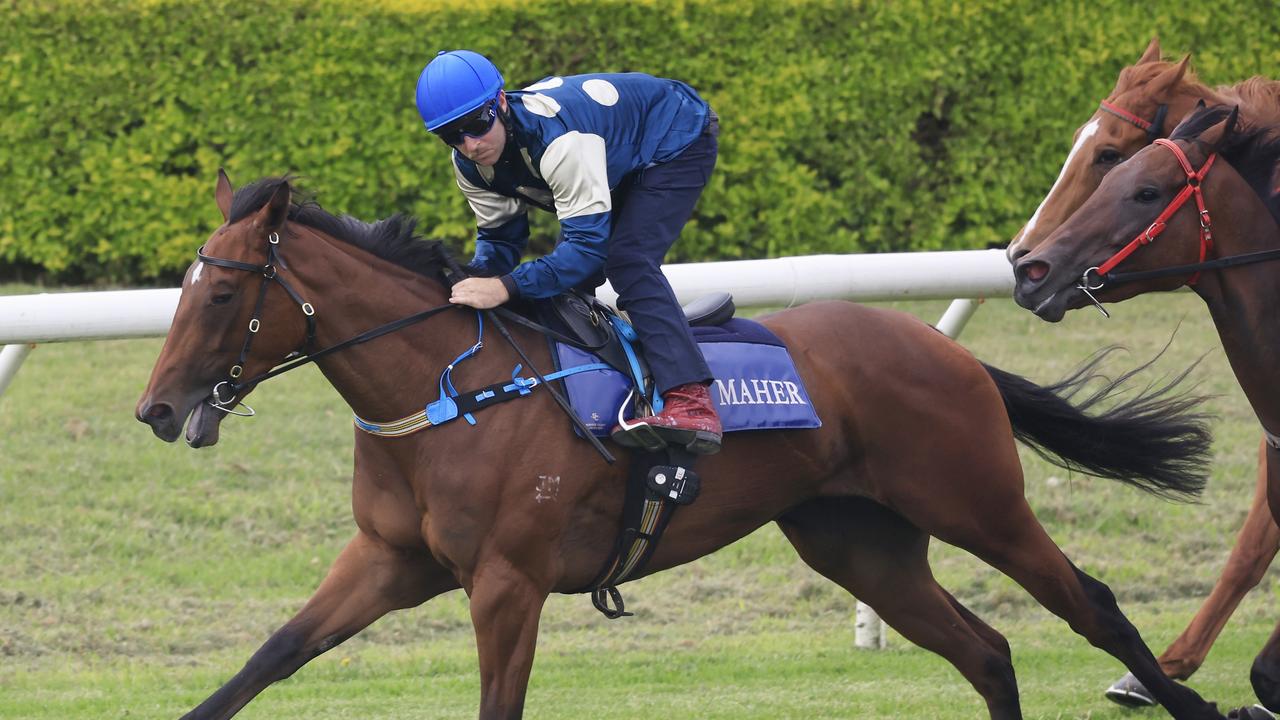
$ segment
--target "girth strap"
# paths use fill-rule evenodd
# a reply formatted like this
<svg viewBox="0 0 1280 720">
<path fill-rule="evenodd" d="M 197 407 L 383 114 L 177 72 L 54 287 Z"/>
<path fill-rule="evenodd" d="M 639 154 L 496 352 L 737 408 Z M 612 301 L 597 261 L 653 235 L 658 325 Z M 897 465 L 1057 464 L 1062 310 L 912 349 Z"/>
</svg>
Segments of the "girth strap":
<svg viewBox="0 0 1280 720">
<path fill-rule="evenodd" d="M 633 614 L 625 611 L 625 603 L 617 586 L 639 574 L 657 548 L 663 534 L 678 507 L 693 501 L 698 493 L 697 477 L 691 471 L 695 456 L 681 448 L 670 447 L 665 453 L 636 452 L 632 457 L 627 476 L 622 528 L 616 541 L 614 550 L 596 578 L 585 591 L 590 592 L 593 605 L 609 619 L 616 619 Z M 685 487 L 673 487 L 665 475 L 655 471 L 668 467 L 677 468 L 691 484 Z M 655 485 L 663 485 L 661 493 Z"/>
<path fill-rule="evenodd" d="M 536 377 L 524 378 L 519 376 L 522 366 L 516 365 L 511 381 L 495 383 L 480 389 L 452 394 L 453 412 L 444 418 L 432 412 L 433 403 L 421 411 L 397 420 L 380 422 L 370 421 L 353 414 L 354 424 L 361 430 L 370 434 L 385 437 L 400 437 L 443 423 L 460 415 L 465 416 L 493 405 L 526 396 L 541 383 Z M 575 367 L 548 374 L 543 378 L 548 381 L 575 374 L 589 371 L 610 370 L 609 366 L 602 363 L 594 363 Z"/>
</svg>

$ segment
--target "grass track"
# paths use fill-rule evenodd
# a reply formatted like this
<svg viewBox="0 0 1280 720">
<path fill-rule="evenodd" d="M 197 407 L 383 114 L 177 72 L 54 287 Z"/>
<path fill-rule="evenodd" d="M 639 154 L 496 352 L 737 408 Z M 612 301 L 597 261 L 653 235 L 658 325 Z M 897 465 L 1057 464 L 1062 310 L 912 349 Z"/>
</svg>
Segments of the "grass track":
<svg viewBox="0 0 1280 720">
<path fill-rule="evenodd" d="M 161 443 L 131 417 L 160 340 L 45 345 L 37 349 L 0 403 L 0 718 L 174 718 L 215 690 L 307 598 L 353 529 L 349 508 L 351 428 L 346 407 L 310 368 L 275 380 L 255 392 L 258 419 L 226 422 L 219 446 L 197 452 Z M 552 598 L 544 616 L 526 718 L 856 718 L 974 718 L 986 714 L 976 694 L 946 662 L 891 635 L 887 652 L 853 651 L 852 598 L 803 567 L 772 525 L 702 561 L 626 586 L 636 618 L 606 622 L 582 596 Z M 1157 653 L 1179 632 L 1215 579 L 1245 512 L 1253 481 L 1258 426 L 1233 381 L 1203 308 L 1194 296 L 1184 293 L 1142 298 L 1115 307 L 1111 322 L 1084 310 L 1051 327 L 1004 301 L 987 302 L 963 334 L 964 344 L 989 363 L 1045 382 L 1058 379 L 1099 346 L 1115 340 L 1134 349 L 1108 364 L 1117 372 L 1151 356 L 1180 328 L 1155 373 L 1172 375 L 1208 352 L 1195 374 L 1217 415 L 1214 474 L 1202 505 L 1173 506 L 1107 481 L 1068 476 L 1024 452 L 1029 498 L 1050 532 L 1080 567 L 1108 582 Z M 465 596 L 454 592 L 416 609 L 395 614 L 268 690 L 240 718 L 473 718 L 479 687 Z M 1159 715 L 1119 710 L 1100 698 L 1101 689 L 1122 671 L 1117 662 L 1093 649 L 1012 583 L 962 552 L 934 543 L 935 571 L 943 585 L 1010 638 L 1028 718 L 1130 718 Z M 1242 607 L 1192 686 L 1228 707 L 1252 701 L 1247 666 L 1276 619 L 1273 573 Z M 901 304 L 932 322 L 946 303 Z"/>
</svg>

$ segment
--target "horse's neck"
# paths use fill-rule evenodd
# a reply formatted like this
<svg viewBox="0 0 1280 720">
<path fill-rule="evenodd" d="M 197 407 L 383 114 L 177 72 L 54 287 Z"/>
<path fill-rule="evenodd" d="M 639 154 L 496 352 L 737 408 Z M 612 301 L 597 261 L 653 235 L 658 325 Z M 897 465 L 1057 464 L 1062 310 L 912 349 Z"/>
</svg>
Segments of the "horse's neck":
<svg viewBox="0 0 1280 720">
<path fill-rule="evenodd" d="M 449 303 L 445 286 L 348 244 L 313 232 L 305 239 L 304 262 L 293 261 L 293 270 L 303 285 L 299 292 L 316 307 L 317 348 L 329 347 L 390 322 Z M 373 420 L 393 420 L 422 409 L 428 390 L 434 387 L 441 370 L 465 347 L 476 341 L 474 313 L 445 311 L 412 325 L 362 344 L 351 346 L 317 361 L 322 372 L 357 415 Z"/>
<path fill-rule="evenodd" d="M 1194 288 L 1207 304 L 1230 364 L 1251 405 L 1266 427 L 1273 432 L 1280 432 L 1280 388 L 1274 380 L 1280 376 L 1280 322 L 1276 322 L 1280 309 L 1280 258 L 1259 263 L 1206 272 Z M 1208 206 L 1214 218 L 1215 256 L 1220 258 L 1280 248 L 1280 228 L 1252 191 L 1241 181 L 1240 186 L 1225 192 L 1239 201 L 1250 204 L 1251 208 L 1237 205 L 1238 210 Z"/>
</svg>

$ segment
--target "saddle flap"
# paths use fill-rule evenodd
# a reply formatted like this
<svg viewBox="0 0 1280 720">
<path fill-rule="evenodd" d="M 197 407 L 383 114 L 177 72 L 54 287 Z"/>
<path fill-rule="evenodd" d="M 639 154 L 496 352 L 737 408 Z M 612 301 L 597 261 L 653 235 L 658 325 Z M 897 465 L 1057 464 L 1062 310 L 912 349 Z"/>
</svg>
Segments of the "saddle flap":
<svg viewBox="0 0 1280 720">
<path fill-rule="evenodd" d="M 545 318 L 552 325 L 558 324 L 568 336 L 580 342 L 582 347 L 590 349 L 602 348 L 610 339 L 612 334 L 607 318 L 607 309 L 593 297 L 583 295 L 573 291 L 569 291 L 550 298 L 543 308 L 555 318 Z"/>
<path fill-rule="evenodd" d="M 633 372 L 628 353 L 612 320 L 617 317 L 613 310 L 594 297 L 572 290 L 539 303 L 538 308 L 544 323 L 567 337 L 562 340 L 572 340 L 572 345 L 595 355 L 602 361 L 616 368 L 626 376 L 631 377 Z M 633 352 L 642 377 L 649 377 L 648 365 L 641 353 Z M 629 332 L 629 325 L 623 323 L 622 327 Z"/>
</svg>

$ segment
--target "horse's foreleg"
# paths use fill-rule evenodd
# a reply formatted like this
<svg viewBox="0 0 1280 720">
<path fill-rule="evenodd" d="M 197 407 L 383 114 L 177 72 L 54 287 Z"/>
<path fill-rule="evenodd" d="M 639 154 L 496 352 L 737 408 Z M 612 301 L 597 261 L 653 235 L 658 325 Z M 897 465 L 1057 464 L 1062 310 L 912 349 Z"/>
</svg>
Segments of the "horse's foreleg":
<svg viewBox="0 0 1280 720">
<path fill-rule="evenodd" d="M 280 628 L 250 659 L 241 671 L 205 701 L 185 716 L 183 720 L 221 720 L 231 717 L 269 685 L 290 676 L 305 663 L 349 638 L 374 621 L 392 610 L 415 606 L 441 593 L 458 587 L 457 581 L 426 552 L 409 554 L 388 546 L 359 532 L 342 551 L 316 592 L 297 615 Z"/>
<path fill-rule="evenodd" d="M 481 677 L 481 702 L 479 716 L 481 720 L 511 720 L 521 717 L 535 650 L 538 625 L 542 609 L 549 592 L 504 558 L 480 562 L 471 589 L 470 608 L 476 635 Z"/>
<path fill-rule="evenodd" d="M 1267 476 L 1265 444 L 1260 447 L 1257 484 L 1252 504 L 1244 524 L 1239 532 L 1224 570 L 1209 596 L 1189 625 L 1159 658 L 1162 669 L 1173 679 L 1186 680 L 1201 666 L 1209 650 L 1231 615 L 1247 593 L 1260 582 L 1280 547 L 1280 528 L 1272 516 L 1267 500 Z"/>
<path fill-rule="evenodd" d="M 1222 573 L 1210 594 L 1187 627 L 1158 659 L 1161 669 L 1172 679 L 1185 680 L 1199 669 L 1216 639 L 1245 595 L 1261 581 L 1280 547 L 1280 529 L 1271 513 L 1267 498 L 1268 480 L 1265 442 L 1260 445 L 1257 482 L 1252 504 Z M 1108 689 L 1105 696 L 1121 704 L 1133 706 L 1150 705 L 1152 701 L 1146 689 L 1131 675 L 1126 675 Z M 1275 671 L 1268 672 L 1269 662 L 1265 659 L 1256 664 L 1255 685 L 1263 684 Z M 1268 651 L 1275 643 L 1269 643 L 1259 659 L 1275 654 Z M 1280 696 L 1272 691 L 1273 702 L 1280 701 Z M 1269 693 L 1258 690 L 1259 697 Z M 1280 689 L 1275 682 L 1269 685 Z"/>
<path fill-rule="evenodd" d="M 1251 668 L 1250 679 L 1256 695 L 1265 707 L 1273 711 L 1280 710 L 1280 625 L 1278 625 L 1265 646 L 1255 660 Z M 1280 518 L 1280 450 L 1265 446 L 1267 470 L 1267 495 L 1273 519 Z"/>
</svg>

